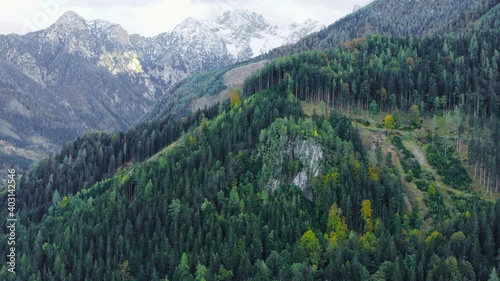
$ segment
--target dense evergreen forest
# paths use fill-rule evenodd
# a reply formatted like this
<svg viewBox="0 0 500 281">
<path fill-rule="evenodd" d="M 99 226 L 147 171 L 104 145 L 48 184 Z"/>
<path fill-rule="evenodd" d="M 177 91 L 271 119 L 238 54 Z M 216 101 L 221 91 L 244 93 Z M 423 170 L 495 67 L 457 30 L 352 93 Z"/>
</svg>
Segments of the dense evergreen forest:
<svg viewBox="0 0 500 281">
<path fill-rule="evenodd" d="M 50 204 L 58 198 L 77 193 L 82 188 L 89 187 L 133 163 L 141 162 L 152 156 L 164 147 L 175 141 L 181 136 L 182 132 L 186 130 L 202 116 L 214 117 L 218 110 L 214 108 L 203 111 L 200 111 L 187 118 L 179 119 L 174 115 L 169 115 L 151 122 L 139 124 L 126 132 L 115 134 L 107 134 L 102 132 L 90 133 L 66 144 L 59 154 L 53 155 L 34 164 L 21 180 L 20 185 L 24 187 L 18 191 L 19 198 L 17 201 L 21 209 L 28 210 L 25 223 L 32 222 L 38 223 L 46 212 Z M 33 193 L 33 189 L 41 192 Z M 3 216 L 6 210 L 1 210 Z"/>
<path fill-rule="evenodd" d="M 275 60 L 246 83 L 245 93 L 251 94 L 281 83 L 287 84 L 289 90 L 300 100 L 323 101 L 329 106 L 348 111 L 350 108 L 367 109 L 373 100 L 381 110 L 390 111 L 397 109 L 407 110 L 415 103 L 422 113 L 430 112 L 435 113 L 444 110 L 452 110 L 457 107 L 466 114 L 490 117 L 494 115 L 498 117 L 500 113 L 498 93 L 500 89 L 499 74 L 500 55 L 497 48 L 500 44 L 499 31 L 490 31 L 467 36 L 433 36 L 418 40 L 413 37 L 393 37 L 373 36 L 368 38 L 359 38 L 346 42 L 343 46 L 323 51 L 311 51 L 283 57 Z"/>
<path fill-rule="evenodd" d="M 436 191 L 430 192 L 428 200 L 437 206 L 435 210 L 449 217 L 424 234 L 420 230 L 424 219 L 416 208 L 406 215 L 403 210 L 401 182 L 389 155 L 373 164 L 367 158 L 359 136 L 347 118 L 333 114 L 327 118 L 318 116 L 306 120 L 293 94 L 287 94 L 285 86 L 251 96 L 241 104 L 223 105 L 216 120 L 210 121 L 201 115 L 180 139 L 146 163 L 125 168 L 115 176 L 82 190 L 76 196 L 62 197 L 54 193 L 50 208 L 39 225 L 22 230 L 22 249 L 34 249 L 22 257 L 20 267 L 35 269 L 21 273 L 22 280 L 85 280 L 158 280 L 166 276 L 172 280 L 215 279 L 325 279 L 364 280 L 371 278 L 402 280 L 421 280 L 427 278 L 448 280 L 459 276 L 466 280 L 487 279 L 494 265 L 499 234 L 498 222 L 500 205 L 489 203 L 478 198 L 458 198 L 460 212 L 450 215 Z M 292 183 L 294 175 L 313 163 L 301 155 L 300 149 L 288 148 L 290 144 L 307 147 L 302 154 L 319 149 L 324 158 L 320 157 L 320 171 L 302 190 Z M 296 155 L 284 160 L 282 151 L 292 149 Z"/>
<path fill-rule="evenodd" d="M 500 184 L 500 150 L 497 144 L 500 142 L 500 56 L 498 48 L 500 44 L 500 35 L 498 31 L 490 31 L 461 36 L 430 36 L 423 39 L 375 36 L 348 41 L 343 46 L 324 51 L 309 51 L 276 59 L 246 82 L 244 92 L 250 94 L 278 85 L 286 88 L 296 99 L 317 102 L 323 101 L 327 107 L 348 113 L 357 110 L 380 110 L 393 113 L 398 111 L 409 112 L 412 107 L 422 115 L 441 115 L 461 129 L 456 137 L 458 144 L 468 139 L 470 165 L 474 166 L 475 174 L 489 190 L 498 192 Z M 470 132 L 463 132 L 464 124 L 471 128 Z M 454 177 L 463 172 L 457 168 Z"/>
<path fill-rule="evenodd" d="M 17 275 L 10 274 L 5 263 L 0 266 L 0 280 L 188 280 L 499 280 L 500 260 L 500 202 L 498 195 L 500 184 L 500 67 L 498 20 L 498 1 L 463 1 L 463 6 L 447 9 L 438 1 L 425 1 L 447 18 L 433 21 L 418 11 L 418 1 L 388 1 L 376 1 L 374 7 L 388 2 L 397 14 L 399 5 L 421 16 L 416 20 L 403 18 L 413 32 L 392 32 L 392 21 L 371 23 L 394 35 L 367 35 L 349 32 L 350 21 L 370 17 L 377 9 L 364 9 L 341 20 L 338 38 L 328 28 L 294 46 L 280 49 L 268 55 L 276 58 L 254 75 L 224 103 L 191 114 L 183 106 L 203 91 L 215 94 L 225 87 L 221 80 L 224 70 L 202 73 L 177 85 L 173 100 L 165 99 L 144 121 L 126 132 L 111 134 L 100 132 L 89 133 L 65 145 L 61 152 L 34 164 L 20 180 L 17 192 Z M 421 130 L 422 154 L 417 154 L 404 133 Z M 9 250 L 7 229 L 0 229 L 0 255 L 6 257 Z M 423 122 L 436 123 L 439 117 L 447 131 L 424 130 Z M 419 25 L 434 31 L 459 30 L 454 34 L 432 34 L 419 31 Z M 358 112 L 370 112 L 371 120 L 358 120 L 353 117 Z M 379 111 L 387 115 L 383 120 L 373 120 Z M 5 191 L 0 193 L 0 200 L 7 202 Z M 1 218 L 7 217 L 7 210 L 1 209 Z M 437 177 L 430 176 L 430 169 L 435 170 Z M 312 112 L 306 111 L 306 105 L 312 105 Z"/>
<path fill-rule="evenodd" d="M 476 196 L 455 197 L 455 207 L 445 206 L 439 191 L 430 190 L 427 197 L 434 222 L 423 229 L 424 218 L 417 205 L 411 210 L 405 211 L 401 178 L 388 153 L 373 161 L 369 159 L 358 132 L 351 124 L 350 120 L 335 113 L 324 116 L 305 116 L 293 95 L 286 92 L 286 87 L 276 87 L 251 96 L 241 102 L 227 103 L 219 107 L 218 116 L 211 120 L 202 115 L 176 140 L 147 161 L 125 167 L 115 174 L 73 195 L 61 196 L 54 193 L 50 206 L 39 222 L 23 223 L 19 230 L 20 270 L 16 278 L 11 279 L 3 266 L 0 275 L 7 280 L 308 280 L 487 280 L 498 264 L 500 201 L 493 203 Z M 20 216 L 29 219 L 22 210 Z"/>
</svg>

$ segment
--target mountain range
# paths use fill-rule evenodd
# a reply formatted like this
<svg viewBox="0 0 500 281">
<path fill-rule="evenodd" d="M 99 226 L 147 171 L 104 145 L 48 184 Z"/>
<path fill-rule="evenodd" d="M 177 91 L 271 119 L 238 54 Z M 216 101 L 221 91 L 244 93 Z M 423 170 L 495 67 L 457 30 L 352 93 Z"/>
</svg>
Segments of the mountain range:
<svg viewBox="0 0 500 281">
<path fill-rule="evenodd" d="M 201 21 L 188 17 L 172 30 L 153 37 L 143 37 L 136 34 L 130 35 L 121 26 L 102 20 L 87 21 L 74 12 L 67 12 L 48 28 L 21 36 L 14 34 L 0 36 L 0 103 L 4 105 L 0 110 L 0 163 L 22 163 L 25 169 L 27 163 L 56 151 L 63 143 L 89 131 L 117 131 L 127 129 L 152 108 L 156 101 L 176 83 L 196 72 L 223 67 L 264 53 L 283 44 L 293 43 L 308 34 L 321 28 L 315 20 L 309 20 L 301 24 L 293 23 L 283 28 L 272 25 L 261 16 L 247 10 L 225 11 L 215 22 Z"/>
<path fill-rule="evenodd" d="M 4 62 L 3 83 L 13 92 L 22 86 L 35 106 L 41 96 L 30 96 L 27 91 L 43 91 L 52 78 L 79 91 L 79 79 L 95 84 L 107 77 L 119 77 L 119 83 L 90 85 L 96 88 L 163 87 L 168 91 L 151 94 L 155 106 L 136 123 L 121 132 L 89 132 L 63 145 L 60 151 L 36 162 L 25 172 L 8 171 L 9 184 L 0 185 L 0 201 L 9 202 L 8 207 L 0 209 L 0 217 L 16 219 L 0 230 L 0 254 L 11 261 L 0 265 L 0 280 L 12 281 L 25 280 L 195 281 L 266 280 L 499 280 L 500 258 L 500 7 L 498 0 L 377 0 L 318 32 L 256 58 L 209 70 L 203 70 L 169 86 L 161 75 L 161 64 L 173 60 L 186 70 L 198 67 L 204 63 L 182 64 L 181 57 L 152 60 L 157 72 L 149 74 L 150 65 L 135 48 L 125 55 L 105 55 L 120 44 L 106 44 L 108 36 L 97 35 L 105 51 L 96 52 L 94 46 L 68 37 L 62 55 L 51 57 L 50 43 L 29 54 L 46 53 L 36 58 L 67 65 L 54 73 L 32 67 L 29 76 L 43 78 L 37 83 L 12 63 Z M 181 40 L 200 38 L 196 30 L 215 30 L 190 18 L 183 23 L 191 32 L 177 32 L 170 47 L 189 52 Z M 112 42 L 122 37 L 116 28 L 104 23 L 80 21 L 73 13 L 62 19 L 90 30 L 96 25 L 115 31 Z M 28 47 L 36 38 L 59 37 L 49 29 L 30 38 L 15 36 Z M 14 100 L 9 106 L 28 119 L 32 112 Z M 141 36 L 129 36 L 130 45 L 154 46 Z M 47 117 L 57 111 L 57 104 L 46 107 Z M 114 117 L 127 123 L 122 111 Z M 26 55 L 23 63 L 35 65 Z M 69 98 L 60 93 L 56 101 Z M 151 47 L 150 57 L 159 52 Z M 79 69 L 71 67 L 77 61 Z"/>
</svg>

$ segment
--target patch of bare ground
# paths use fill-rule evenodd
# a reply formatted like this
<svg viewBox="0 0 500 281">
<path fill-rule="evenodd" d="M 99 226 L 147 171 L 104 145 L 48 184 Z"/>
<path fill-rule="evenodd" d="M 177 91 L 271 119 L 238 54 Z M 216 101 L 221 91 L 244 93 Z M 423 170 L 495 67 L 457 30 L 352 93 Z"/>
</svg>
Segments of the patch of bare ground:
<svg viewBox="0 0 500 281">
<path fill-rule="evenodd" d="M 33 150 L 22 148 L 17 147 L 5 141 L 0 140 L 0 152 L 3 152 L 7 154 L 7 155 L 11 155 L 33 160 L 33 161 L 48 156 L 48 154 L 44 154 L 40 152 L 36 152 Z"/>
<path fill-rule="evenodd" d="M 398 152 L 396 147 L 388 140 L 386 129 L 372 128 L 361 126 L 356 126 L 359 128 L 362 139 L 363 145 L 368 149 L 371 161 L 374 163 L 376 159 L 376 146 L 378 141 L 385 158 L 390 152 L 391 156 L 392 164 L 399 169 L 403 186 L 403 199 L 407 213 L 411 213 L 414 207 L 418 206 L 419 209 L 422 215 L 425 219 L 421 231 L 428 230 L 430 225 L 432 224 L 432 217 L 428 216 L 429 210 L 424 200 L 425 196 L 425 193 L 418 189 L 416 185 L 412 182 L 407 182 L 405 174 L 401 166 Z M 421 160 L 426 162 L 426 156 L 420 151 Z M 392 133 L 396 133 L 393 130 Z"/>
<path fill-rule="evenodd" d="M 257 62 L 238 67 L 231 70 L 224 74 L 223 81 L 227 88 L 216 95 L 210 96 L 204 96 L 193 101 L 190 106 L 190 110 L 194 111 L 215 105 L 216 103 L 221 102 L 229 98 L 230 94 L 234 92 L 234 89 L 241 88 L 245 80 L 250 76 L 256 72 L 264 67 L 268 62 L 266 59 L 261 61 Z"/>
<path fill-rule="evenodd" d="M 429 172 L 434 172 L 432 167 L 431 166 L 428 162 L 426 157 L 424 153 L 417 144 L 411 141 L 403 141 L 403 145 L 413 154 L 415 158 L 423 169 Z"/>
<path fill-rule="evenodd" d="M 412 183 L 407 182 L 406 180 L 404 171 L 402 170 L 396 147 L 391 144 L 386 135 L 385 130 L 377 130 L 370 128 L 364 128 L 359 126 L 363 144 L 368 150 L 370 154 L 370 159 L 375 163 L 377 141 L 385 157 L 388 157 L 390 152 L 391 158 L 391 163 L 400 170 L 401 179 L 403 184 L 404 194 L 403 192 L 405 207 L 408 212 L 411 212 L 416 201 L 417 200 L 420 207 L 425 214 L 428 210 L 423 202 L 423 193 Z"/>
</svg>

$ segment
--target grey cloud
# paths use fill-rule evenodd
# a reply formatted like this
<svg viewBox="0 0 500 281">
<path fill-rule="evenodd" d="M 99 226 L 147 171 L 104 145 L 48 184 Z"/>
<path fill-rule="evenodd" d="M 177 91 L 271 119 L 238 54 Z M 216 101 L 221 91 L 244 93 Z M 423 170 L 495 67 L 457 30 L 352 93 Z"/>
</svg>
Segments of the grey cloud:
<svg viewBox="0 0 500 281">
<path fill-rule="evenodd" d="M 119 1 L 113 0 L 60 0 L 54 0 L 59 2 L 68 6 L 91 7 L 91 8 L 102 7 L 122 7 L 131 6 L 133 7 L 146 6 L 150 4 L 162 2 L 162 0 L 121 0 Z M 171 2 L 175 3 L 174 1 Z"/>
</svg>

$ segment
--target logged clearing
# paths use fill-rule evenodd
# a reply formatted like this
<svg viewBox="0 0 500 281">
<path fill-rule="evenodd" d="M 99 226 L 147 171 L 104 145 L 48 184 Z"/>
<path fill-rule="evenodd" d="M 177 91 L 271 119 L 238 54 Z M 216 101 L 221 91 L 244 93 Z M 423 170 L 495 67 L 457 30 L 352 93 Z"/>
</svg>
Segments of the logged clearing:
<svg viewBox="0 0 500 281">
<path fill-rule="evenodd" d="M 422 150 L 414 141 L 403 141 L 403 144 L 407 149 L 411 151 L 415 158 L 419 163 L 420 165 L 425 171 L 434 173 L 434 171 L 432 167 L 428 162 L 424 152 Z"/>
<path fill-rule="evenodd" d="M 197 99 L 192 102 L 190 108 L 193 112 L 194 111 L 201 109 L 210 107 L 229 98 L 230 94 L 234 92 L 234 89 L 241 88 L 245 80 L 250 76 L 256 72 L 264 67 L 269 61 L 263 60 L 258 62 L 257 62 L 238 67 L 231 70 L 224 74 L 223 81 L 227 88 L 216 95 L 210 96 L 204 96 Z"/>
</svg>

